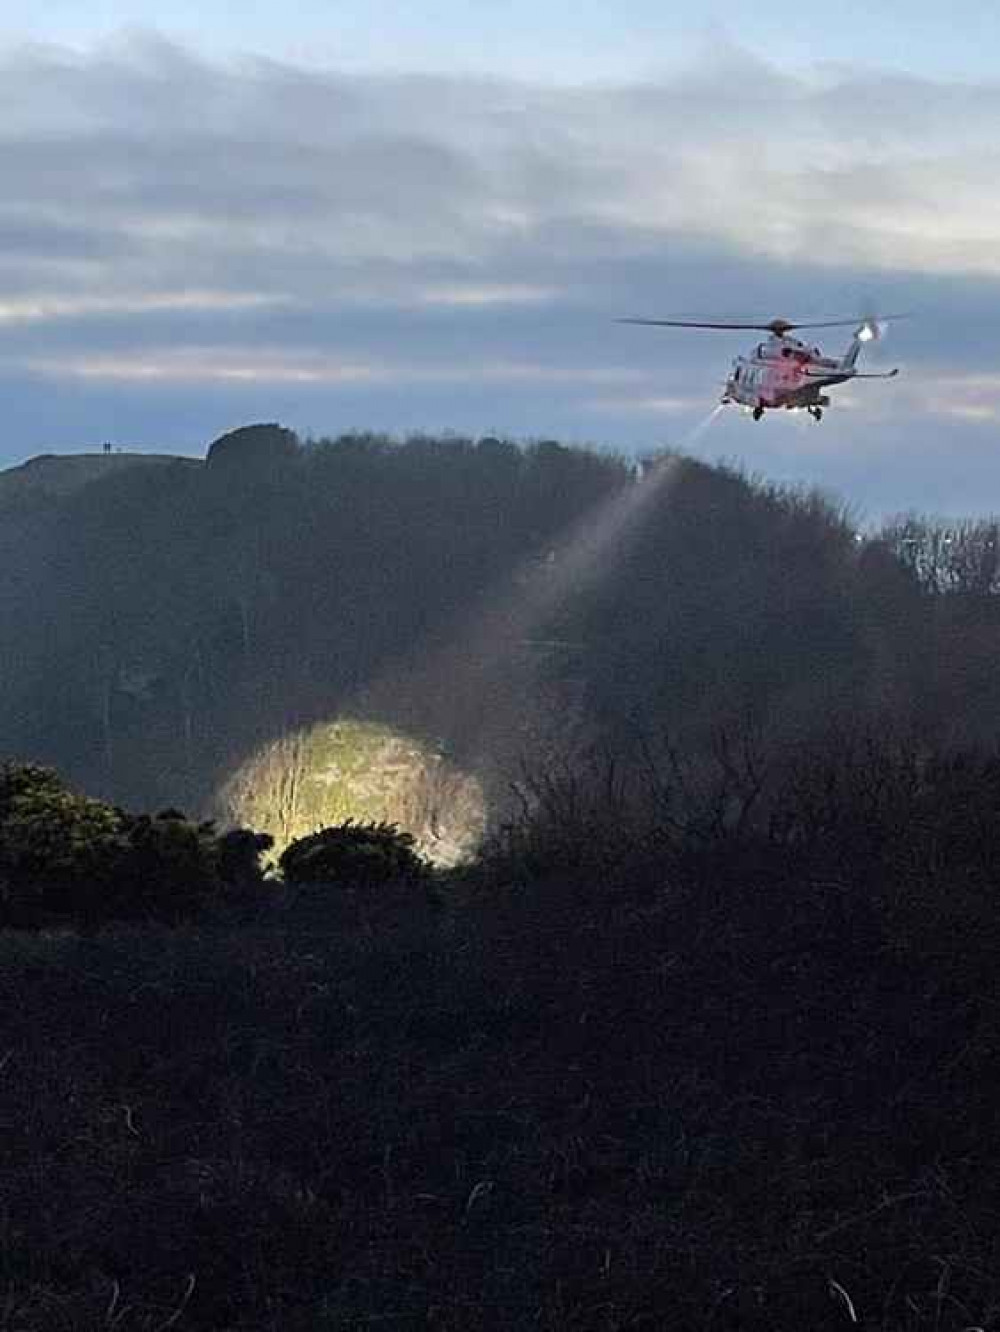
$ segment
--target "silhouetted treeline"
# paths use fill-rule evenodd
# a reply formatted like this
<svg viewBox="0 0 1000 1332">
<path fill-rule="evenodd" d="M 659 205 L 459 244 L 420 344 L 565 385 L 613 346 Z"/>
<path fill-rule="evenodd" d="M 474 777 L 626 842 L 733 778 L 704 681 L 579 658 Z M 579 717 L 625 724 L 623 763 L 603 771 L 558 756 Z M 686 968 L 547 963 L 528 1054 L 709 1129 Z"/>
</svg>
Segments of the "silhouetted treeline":
<svg viewBox="0 0 1000 1332">
<path fill-rule="evenodd" d="M 473 767 L 541 743 L 612 741 L 667 731 L 695 745 L 735 717 L 792 740 L 833 715 L 871 712 L 957 739 L 992 728 L 1000 697 L 985 667 L 997 641 L 996 560 L 980 526 L 962 527 L 960 542 L 936 547 L 932 523 L 892 524 L 881 539 L 860 540 L 846 513 L 817 494 L 784 490 L 685 458 L 586 579 L 573 578 L 573 545 L 628 489 L 659 484 L 617 457 L 546 441 L 519 446 L 496 438 L 348 436 L 302 442 L 278 426 L 256 426 L 216 440 L 205 461 L 93 460 L 93 480 L 60 485 L 57 459 L 32 486 L 0 487 L 0 751 L 51 764 L 93 793 L 149 807 L 175 802 L 202 809 L 239 759 L 290 728 L 351 711 L 422 731 Z M 515 609 L 526 587 L 539 606 L 532 619 Z"/>
</svg>

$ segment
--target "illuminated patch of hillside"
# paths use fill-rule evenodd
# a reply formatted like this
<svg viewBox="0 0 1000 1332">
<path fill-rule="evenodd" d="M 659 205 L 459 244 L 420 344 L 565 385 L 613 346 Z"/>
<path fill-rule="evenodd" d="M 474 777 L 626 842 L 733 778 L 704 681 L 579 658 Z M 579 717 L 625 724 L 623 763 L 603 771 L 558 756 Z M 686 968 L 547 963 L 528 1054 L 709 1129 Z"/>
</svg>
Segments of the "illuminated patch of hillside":
<svg viewBox="0 0 1000 1332">
<path fill-rule="evenodd" d="M 275 838 L 275 855 L 297 837 L 345 820 L 390 822 L 413 834 L 420 853 L 438 865 L 453 865 L 471 857 L 483 836 L 486 814 L 483 792 L 478 779 L 458 769 L 433 748 L 383 725 L 341 718 L 280 737 L 257 751 L 231 775 L 218 793 L 218 811 L 224 820 L 270 833 Z"/>
</svg>

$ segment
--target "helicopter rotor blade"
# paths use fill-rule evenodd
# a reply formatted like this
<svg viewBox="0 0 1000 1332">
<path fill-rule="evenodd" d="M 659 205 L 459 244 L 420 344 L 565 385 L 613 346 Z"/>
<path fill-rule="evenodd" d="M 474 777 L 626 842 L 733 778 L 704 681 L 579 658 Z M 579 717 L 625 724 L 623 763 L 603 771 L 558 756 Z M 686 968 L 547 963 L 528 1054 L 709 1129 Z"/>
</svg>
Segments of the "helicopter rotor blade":
<svg viewBox="0 0 1000 1332">
<path fill-rule="evenodd" d="M 875 329 L 891 320 L 909 318 L 909 313 L 902 313 L 873 315 L 869 314 L 847 319 L 837 319 L 811 322 L 787 323 L 778 320 L 774 322 L 783 324 L 785 328 L 818 328 L 841 327 L 862 325 Z"/>
<path fill-rule="evenodd" d="M 619 318 L 615 322 L 647 326 L 731 330 L 762 330 L 781 336 L 796 329 L 807 329 L 841 327 L 862 325 L 873 326 L 892 320 L 909 317 L 904 313 L 900 314 L 879 315 L 877 319 L 871 316 L 860 316 L 814 321 L 790 321 L 778 318 L 765 322 L 748 322 L 724 320 L 710 321 L 699 321 L 684 319 Z"/>
<path fill-rule="evenodd" d="M 768 331 L 771 327 L 770 323 L 748 322 L 717 322 L 682 320 L 635 318 L 619 318 L 614 322 L 637 325 L 668 327 L 679 327 L 709 329 L 763 330 Z"/>
</svg>

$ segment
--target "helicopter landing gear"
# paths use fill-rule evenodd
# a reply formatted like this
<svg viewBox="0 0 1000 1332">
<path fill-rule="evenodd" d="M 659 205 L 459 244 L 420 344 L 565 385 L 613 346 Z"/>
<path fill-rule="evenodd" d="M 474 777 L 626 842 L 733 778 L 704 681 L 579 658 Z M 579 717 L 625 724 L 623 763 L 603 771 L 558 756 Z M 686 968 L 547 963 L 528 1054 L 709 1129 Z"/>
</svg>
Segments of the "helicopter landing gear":
<svg viewBox="0 0 1000 1332">
<path fill-rule="evenodd" d="M 752 415 L 754 420 L 758 421 L 762 418 L 764 410 L 762 406 L 758 406 L 753 409 Z"/>
<path fill-rule="evenodd" d="M 816 422 L 820 422 L 823 415 L 822 407 L 816 406 L 808 409 L 810 414 Z"/>
</svg>

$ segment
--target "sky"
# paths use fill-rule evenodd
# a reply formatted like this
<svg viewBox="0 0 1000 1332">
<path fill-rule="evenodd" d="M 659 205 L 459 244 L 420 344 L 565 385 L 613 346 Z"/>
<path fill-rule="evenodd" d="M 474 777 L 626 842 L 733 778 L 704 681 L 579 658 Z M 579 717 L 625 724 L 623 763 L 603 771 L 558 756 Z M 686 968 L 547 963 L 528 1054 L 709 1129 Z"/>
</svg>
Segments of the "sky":
<svg viewBox="0 0 1000 1332">
<path fill-rule="evenodd" d="M 870 369 L 901 368 L 898 379 L 844 386 L 822 422 L 776 412 L 759 423 L 724 412 L 694 448 L 777 480 L 821 486 L 851 503 L 863 519 L 913 508 L 946 514 L 1000 512 L 1000 7 L 975 0 L 957 6 L 842 0 L 831 10 L 741 4 L 711 9 L 698 0 L 555 3 L 551 0 L 236 3 L 178 0 L 166 11 L 143 0 L 50 1 L 37 16 L 0 14 L 0 467 L 40 454 L 114 446 L 200 455 L 219 432 L 253 420 L 277 420 L 311 436 L 363 429 L 554 437 L 642 454 L 683 445 L 716 401 L 732 357 L 747 345 L 747 334 L 674 332 L 615 324 L 617 316 L 727 315 L 800 318 L 905 310 L 870 355 Z M 850 333 L 831 329 L 822 340 L 836 351 Z"/>
</svg>

